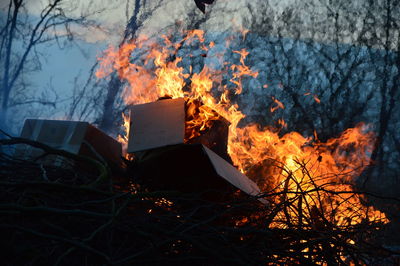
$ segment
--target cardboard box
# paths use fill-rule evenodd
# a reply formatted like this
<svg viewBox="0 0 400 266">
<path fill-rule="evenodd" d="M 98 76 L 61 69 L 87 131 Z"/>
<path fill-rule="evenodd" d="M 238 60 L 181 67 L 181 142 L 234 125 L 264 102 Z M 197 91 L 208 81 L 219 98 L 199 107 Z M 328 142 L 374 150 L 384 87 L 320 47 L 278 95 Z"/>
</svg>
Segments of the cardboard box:
<svg viewBox="0 0 400 266">
<path fill-rule="evenodd" d="M 167 99 L 145 104 L 135 105 L 131 107 L 130 118 L 130 128 L 127 152 L 130 153 L 151 149 L 168 145 L 183 143 L 185 134 L 185 102 L 183 98 L 176 99 Z"/>
<path fill-rule="evenodd" d="M 260 188 L 255 183 L 229 163 L 230 159 L 226 151 L 229 125 L 225 119 L 218 120 L 213 126 L 209 132 L 189 142 L 185 141 L 185 100 L 181 98 L 176 99 L 165 99 L 150 103 L 131 106 L 130 130 L 127 153 L 134 153 L 137 161 L 134 171 L 134 177 L 138 177 L 142 183 L 149 186 L 153 189 L 179 190 L 185 192 L 197 192 L 210 190 L 219 191 L 211 197 L 221 197 L 221 191 L 230 191 L 239 189 L 249 195 L 256 196 L 260 193 Z"/>
<path fill-rule="evenodd" d="M 46 120 L 36 119 L 27 119 L 24 125 L 20 137 L 40 142 L 57 149 L 61 149 L 75 154 L 86 155 L 98 160 L 104 160 L 110 167 L 121 167 L 121 161 L 122 147 L 120 143 L 93 126 L 86 122 L 74 121 Z M 24 147 L 17 150 L 18 154 L 26 158 L 36 158 L 42 154 L 42 150 L 33 148 L 25 144 Z M 64 164 L 64 160 L 58 156 L 46 156 L 41 162 L 45 164 L 59 165 Z"/>
<path fill-rule="evenodd" d="M 152 190 L 168 190 L 192 193 L 202 193 L 207 199 L 218 200 L 224 200 L 226 197 L 239 189 L 249 195 L 256 196 L 261 192 L 258 186 L 233 166 L 211 150 L 201 144 L 178 144 L 163 147 L 141 152 L 137 154 L 137 162 L 133 170 L 133 177 L 137 179 L 135 181 L 147 187 Z"/>
<path fill-rule="evenodd" d="M 229 162 L 230 158 L 227 152 L 227 147 L 229 127 L 229 122 L 223 118 L 212 121 L 212 125 L 204 132 L 202 132 L 196 137 L 188 139 L 185 130 L 185 119 L 190 120 L 185 113 L 188 106 L 182 97 L 177 99 L 165 99 L 150 103 L 131 106 L 130 113 L 130 131 L 127 152 L 132 153 L 164 146 L 184 143 L 195 144 L 202 144 L 215 152 Z M 191 107 L 196 105 L 201 106 L 200 102 L 195 101 Z"/>
</svg>

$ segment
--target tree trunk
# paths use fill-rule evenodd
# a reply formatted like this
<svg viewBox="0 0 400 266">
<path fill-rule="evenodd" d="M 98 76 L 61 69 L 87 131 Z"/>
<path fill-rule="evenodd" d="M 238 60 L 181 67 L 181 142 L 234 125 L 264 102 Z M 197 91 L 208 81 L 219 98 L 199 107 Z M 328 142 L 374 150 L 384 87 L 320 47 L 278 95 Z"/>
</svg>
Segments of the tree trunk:
<svg viewBox="0 0 400 266">
<path fill-rule="evenodd" d="M 114 108 L 114 103 L 122 84 L 117 74 L 114 72 L 108 85 L 108 90 L 105 102 L 104 103 L 103 111 L 102 115 L 100 119 L 99 128 L 108 133 L 115 131 L 116 127 L 114 123 L 115 119 Z M 140 0 L 135 0 L 135 7 L 131 18 L 125 30 L 124 37 L 120 45 L 122 45 L 128 39 L 132 39 L 135 35 L 138 28 L 138 24 L 137 22 L 141 4 L 140 5 Z"/>
<path fill-rule="evenodd" d="M 14 0 L 14 8 L 13 12 L 12 19 L 8 35 L 8 36 L 4 38 L 8 38 L 6 48 L 6 57 L 4 63 L 4 69 L 2 85 L 1 90 L 1 94 L 2 102 L 1 100 L 0 119 L 0 126 L 5 130 L 7 130 L 7 126 L 6 122 L 8 109 L 8 104 L 10 92 L 11 87 L 9 83 L 10 75 L 9 77 L 12 44 L 14 36 L 17 20 L 19 9 L 23 1 L 18 1 Z"/>
<path fill-rule="evenodd" d="M 122 83 L 119 78 L 117 74 L 113 74 L 110 81 L 108 85 L 108 90 L 105 102 L 104 101 L 103 113 L 101 119 L 100 118 L 99 128 L 104 131 L 109 133 L 114 131 L 115 130 L 115 126 L 114 122 L 115 120 L 114 107 L 114 103 L 117 95 L 121 87 Z"/>
</svg>

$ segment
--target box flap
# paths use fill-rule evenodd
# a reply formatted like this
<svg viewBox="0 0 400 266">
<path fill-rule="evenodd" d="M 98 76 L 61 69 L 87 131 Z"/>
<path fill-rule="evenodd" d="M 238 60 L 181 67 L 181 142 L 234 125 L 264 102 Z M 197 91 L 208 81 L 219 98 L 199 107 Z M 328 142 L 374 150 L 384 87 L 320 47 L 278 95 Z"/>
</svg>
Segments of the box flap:
<svg viewBox="0 0 400 266">
<path fill-rule="evenodd" d="M 81 146 L 79 154 L 91 156 L 99 160 L 99 156 L 106 161 L 112 167 L 121 167 L 122 163 L 121 156 L 122 158 L 122 145 L 118 141 L 113 138 L 109 136 L 93 125 L 89 124 L 87 128 L 84 141 Z M 93 149 L 87 146 L 88 143 Z"/>
<path fill-rule="evenodd" d="M 176 99 L 167 99 L 145 104 L 135 105 L 131 107 L 130 120 L 131 118 L 128 147 L 128 153 L 145 150 L 168 145 L 179 144 L 184 142 L 185 124 L 185 102 L 183 98 Z"/>
<path fill-rule="evenodd" d="M 250 195 L 256 196 L 260 194 L 260 190 L 256 183 L 255 183 L 233 166 L 219 156 L 207 147 L 203 145 L 203 148 L 208 156 L 214 167 L 217 173 L 223 178 L 236 187 L 240 189 Z"/>
<path fill-rule="evenodd" d="M 41 142 L 50 146 L 54 148 L 68 151 L 72 153 L 78 154 L 82 141 L 83 141 L 88 124 L 87 122 L 68 121 L 50 120 L 28 119 L 25 122 L 25 123 L 21 133 L 21 137 Z"/>
</svg>

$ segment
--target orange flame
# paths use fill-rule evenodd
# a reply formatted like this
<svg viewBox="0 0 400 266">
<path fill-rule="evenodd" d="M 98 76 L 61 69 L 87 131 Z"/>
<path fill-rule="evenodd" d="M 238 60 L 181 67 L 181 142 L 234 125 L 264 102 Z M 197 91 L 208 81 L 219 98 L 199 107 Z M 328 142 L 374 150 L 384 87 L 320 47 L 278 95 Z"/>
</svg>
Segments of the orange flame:
<svg viewBox="0 0 400 266">
<path fill-rule="evenodd" d="M 117 136 L 117 140 L 122 144 L 123 148 L 123 154 L 126 154 L 127 149 L 129 132 L 130 126 L 130 116 L 123 113 L 122 112 L 122 117 L 124 122 L 123 125 L 123 127 L 124 135 L 119 135 Z"/>
<path fill-rule="evenodd" d="M 198 73 L 184 73 L 183 67 L 179 66 L 182 58 L 175 56 L 182 42 L 175 44 L 164 35 L 164 45 L 160 45 L 157 41 L 150 41 L 143 37 L 141 41 L 123 44 L 119 49 L 110 47 L 100 59 L 100 67 L 96 74 L 101 79 L 116 70 L 120 78 L 127 81 L 123 96 L 126 104 L 137 104 L 155 101 L 160 97 L 167 96 L 172 98 L 185 97 L 190 104 L 186 114 L 193 117 L 186 124 L 192 130 L 189 137 L 194 137 L 209 126 L 211 121 L 224 117 L 229 123 L 228 152 L 235 166 L 241 171 L 249 175 L 262 173 L 260 185 L 264 191 L 285 190 L 292 193 L 296 197 L 299 190 L 306 191 L 317 184 L 327 190 L 352 191 L 351 183 L 369 163 L 369 156 L 374 137 L 366 125 L 360 124 L 343 132 L 338 138 L 329 139 L 326 143 L 319 142 L 315 135 L 314 141 L 296 132 L 291 132 L 281 136 L 271 127 L 261 128 L 255 123 L 239 128 L 238 123 L 246 116 L 239 109 L 238 105 L 230 102 L 229 95 L 233 89 L 221 84 L 218 88 L 219 97 L 213 88 L 221 79 L 223 74 L 232 73 L 231 83 L 235 86 L 234 93 L 239 94 L 243 91 L 242 80 L 247 77 L 257 78 L 258 73 L 245 64 L 245 60 L 249 53 L 244 49 L 232 52 L 240 55 L 239 64 L 228 65 L 224 71 L 214 71 L 206 66 Z M 362 205 L 358 196 L 333 202 L 328 199 L 320 199 L 320 202 L 314 202 L 312 193 L 303 200 L 332 213 L 336 213 L 332 219 L 338 225 L 348 222 L 352 224 L 362 222 L 361 215 L 346 222 L 343 214 L 350 208 L 368 209 L 368 218 L 385 218 L 384 214 Z M 204 32 L 196 30 L 187 33 L 183 41 L 189 44 L 199 41 L 203 50 L 210 50 L 215 45 L 212 41 L 207 48 L 204 42 Z M 271 108 L 271 112 L 284 107 L 283 103 L 273 97 L 276 106 Z M 277 122 L 283 127 L 287 127 L 286 123 L 283 119 Z M 310 209 L 303 211 L 311 217 L 314 212 Z M 136 63 L 131 62 L 132 53 L 137 57 Z M 130 123 L 124 118 L 126 131 Z M 256 166 L 266 171 L 255 171 Z M 315 95 L 314 101 L 321 102 Z M 195 103 L 201 102 L 200 107 Z M 121 138 L 122 143 L 127 139 Z"/>
<path fill-rule="evenodd" d="M 282 119 L 278 119 L 278 123 L 281 127 L 282 128 L 287 128 L 287 123 Z"/>
<path fill-rule="evenodd" d="M 283 103 L 278 100 L 274 97 L 272 97 L 272 99 L 276 105 L 271 107 L 270 110 L 271 113 L 275 112 L 276 110 L 280 108 L 283 109 L 285 108 Z"/>
</svg>

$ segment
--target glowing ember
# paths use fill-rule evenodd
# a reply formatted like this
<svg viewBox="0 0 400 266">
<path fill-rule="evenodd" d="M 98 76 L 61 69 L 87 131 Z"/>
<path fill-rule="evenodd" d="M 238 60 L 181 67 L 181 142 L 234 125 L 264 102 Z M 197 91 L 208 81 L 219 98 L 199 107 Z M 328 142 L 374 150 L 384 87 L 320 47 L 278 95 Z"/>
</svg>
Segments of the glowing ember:
<svg viewBox="0 0 400 266">
<path fill-rule="evenodd" d="M 123 98 L 126 104 L 137 104 L 151 102 L 165 96 L 173 98 L 184 97 L 187 102 L 187 139 L 197 137 L 203 131 L 210 127 L 212 121 L 224 118 L 230 123 L 229 129 L 228 152 L 235 166 L 250 177 L 256 180 L 265 193 L 276 193 L 285 192 L 285 198 L 275 197 L 274 202 L 287 200 L 296 201 L 299 208 L 277 214 L 276 219 L 271 225 L 277 227 L 287 227 L 287 220 L 298 219 L 295 224 L 318 224 L 318 219 L 325 219 L 337 226 L 360 223 L 366 219 L 387 221 L 383 213 L 361 204 L 361 197 L 352 194 L 354 181 L 369 163 L 369 156 L 374 137 L 366 125 L 360 124 L 343 132 L 340 136 L 329 140 L 325 143 L 319 142 L 314 132 L 314 139 L 306 138 L 296 132 L 291 132 L 279 137 L 278 129 L 267 128 L 261 129 L 257 123 L 238 128 L 238 124 L 245 116 L 236 104 L 231 103 L 229 97 L 231 93 L 239 94 L 243 91 L 242 81 L 244 77 L 257 77 L 258 73 L 250 69 L 244 62 L 249 53 L 244 49 L 233 52 L 241 56 L 238 65 L 225 63 L 226 69 L 222 71 L 214 71 L 206 66 L 198 73 L 192 73 L 191 67 L 187 74 L 180 65 L 182 58 L 176 56 L 182 44 L 200 43 L 201 50 L 207 51 L 216 45 L 212 41 L 207 47 L 202 31 L 196 30 L 187 33 L 182 42 L 174 43 L 163 35 L 163 44 L 143 38 L 135 42 L 124 44 L 118 49 L 110 47 L 100 59 L 100 68 L 97 73 L 98 78 L 104 77 L 116 70 L 120 79 L 128 81 L 123 93 Z M 222 76 L 228 73 L 232 75 L 230 82 L 234 85 L 233 89 L 221 84 Z M 270 110 L 272 112 L 284 107 L 283 103 L 272 97 L 274 103 Z M 288 125 L 281 119 L 277 122 L 282 129 Z M 129 124 L 124 116 L 124 127 L 127 134 Z M 337 197 L 328 196 L 327 191 L 336 193 Z M 314 94 L 313 99 L 320 104 L 320 99 Z M 130 59 L 134 53 L 136 59 L 134 64 Z M 121 137 L 121 141 L 126 143 L 126 137 Z M 228 38 L 227 43 L 232 40 Z"/>
</svg>

